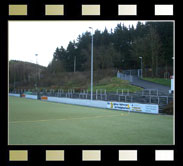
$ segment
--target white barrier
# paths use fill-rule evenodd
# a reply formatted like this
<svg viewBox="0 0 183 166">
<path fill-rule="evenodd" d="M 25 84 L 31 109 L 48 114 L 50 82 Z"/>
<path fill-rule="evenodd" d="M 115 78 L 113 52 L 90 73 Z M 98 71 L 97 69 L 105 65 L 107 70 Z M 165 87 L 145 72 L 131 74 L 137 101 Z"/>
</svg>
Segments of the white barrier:
<svg viewBox="0 0 183 166">
<path fill-rule="evenodd" d="M 107 108 L 107 102 L 105 101 L 92 100 L 91 102 L 91 100 L 83 99 L 78 99 L 64 98 L 52 97 L 48 97 L 48 100 L 47 101 L 57 102 L 61 103 L 70 104 L 78 105 L 87 106 L 94 107 L 103 108 Z"/>
<path fill-rule="evenodd" d="M 20 97 L 20 94 L 17 94 L 9 93 L 9 97 L 10 96 Z"/>
<path fill-rule="evenodd" d="M 25 94 L 25 98 L 34 99 L 38 100 L 37 99 L 37 95 L 33 95 Z"/>
<path fill-rule="evenodd" d="M 79 105 L 93 107 L 104 108 L 118 110 L 125 111 L 140 112 L 145 113 L 158 114 L 159 112 L 159 106 L 155 104 L 145 104 L 133 103 L 115 102 L 103 101 L 95 100 L 79 99 L 64 98 L 54 97 L 49 97 L 48 95 L 48 99 L 44 101 L 46 101 L 55 102 L 67 104 Z M 37 99 L 37 95 L 27 95 L 26 93 L 25 98 L 36 99 Z M 10 96 L 15 96 L 20 97 L 20 95 L 19 94 L 15 94 L 9 93 Z"/>
<path fill-rule="evenodd" d="M 37 99 L 37 95 L 33 95 L 25 94 L 25 98 L 33 99 Z M 20 94 L 17 94 L 9 93 L 9 97 L 10 96 L 20 97 Z"/>
</svg>

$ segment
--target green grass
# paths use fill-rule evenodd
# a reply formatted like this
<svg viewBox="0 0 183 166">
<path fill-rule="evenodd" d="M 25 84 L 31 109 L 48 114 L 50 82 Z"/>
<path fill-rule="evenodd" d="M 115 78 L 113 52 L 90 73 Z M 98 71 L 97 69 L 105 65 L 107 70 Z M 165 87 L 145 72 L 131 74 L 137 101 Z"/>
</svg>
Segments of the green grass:
<svg viewBox="0 0 183 166">
<path fill-rule="evenodd" d="M 95 92 L 97 88 L 98 90 L 101 89 L 105 90 L 105 88 L 107 92 L 116 92 L 118 88 L 119 89 L 128 89 L 130 93 L 131 92 L 134 92 L 142 90 L 142 88 L 132 85 L 130 85 L 130 83 L 128 81 L 124 80 L 122 80 L 116 77 L 111 77 L 113 78 L 106 78 L 102 80 L 101 80 L 96 84 L 94 85 L 93 89 Z M 90 91 L 90 85 L 88 88 L 88 91 Z"/>
<path fill-rule="evenodd" d="M 142 89 L 142 88 L 132 85 L 130 85 L 129 81 L 118 79 L 120 78 L 114 77 L 104 77 L 106 78 L 96 81 L 94 79 L 93 90 L 95 93 L 98 88 L 98 90 L 102 89 L 107 91 L 108 92 L 116 92 L 118 88 L 119 89 L 128 89 L 130 93 L 131 92 L 141 91 Z M 91 84 L 90 81 L 85 82 L 85 84 L 78 83 L 74 82 L 70 81 L 72 82 L 67 82 L 67 85 L 60 87 L 56 87 L 56 90 L 60 89 L 64 89 L 66 92 L 69 89 L 75 89 L 75 92 L 79 92 L 84 89 L 89 91 L 87 92 L 90 92 L 91 88 Z M 41 89 L 45 89 L 42 86 L 42 88 L 40 86 L 40 90 Z M 46 89 L 48 89 L 51 87 L 47 87 Z M 51 88 L 54 89 L 54 87 Z"/>
<path fill-rule="evenodd" d="M 94 93 L 98 88 L 98 90 L 102 89 L 107 91 L 108 92 L 116 92 L 118 88 L 119 89 L 128 89 L 130 93 L 131 92 L 134 92 L 142 90 L 142 88 L 132 85 L 130 85 L 129 81 L 118 79 L 120 78 L 114 77 L 105 77 L 104 79 L 100 80 L 99 80 L 96 82 L 94 82 L 93 89 Z M 73 89 L 78 90 L 79 88 L 79 91 L 83 89 L 87 89 L 89 93 L 90 91 L 91 86 L 90 82 L 89 84 L 86 83 L 85 85 L 81 85 L 71 82 L 70 81 L 67 85 L 67 87 L 62 88 L 66 90 L 69 89 Z"/>
<path fill-rule="evenodd" d="M 35 100 L 13 97 L 9 97 L 9 145 L 71 145 L 75 144 L 80 145 L 96 145 L 117 144 L 115 145 L 124 144 L 157 144 L 155 145 L 164 144 L 173 144 L 173 117 L 171 116 L 158 115 L 135 113 L 129 113 L 122 111 L 117 111 L 106 109 L 102 109 L 80 106 L 57 103 L 46 102 Z"/>
<path fill-rule="evenodd" d="M 144 80 L 156 83 L 167 86 L 169 86 L 170 88 L 171 84 L 171 79 L 159 78 L 152 78 L 146 77 L 142 79 Z"/>
</svg>

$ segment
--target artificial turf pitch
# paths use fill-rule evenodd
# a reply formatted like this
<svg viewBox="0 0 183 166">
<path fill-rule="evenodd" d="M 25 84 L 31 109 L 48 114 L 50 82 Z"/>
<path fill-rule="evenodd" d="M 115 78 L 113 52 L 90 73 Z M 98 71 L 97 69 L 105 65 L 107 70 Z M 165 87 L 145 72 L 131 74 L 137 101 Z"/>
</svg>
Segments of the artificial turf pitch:
<svg viewBox="0 0 183 166">
<path fill-rule="evenodd" d="M 159 115 L 136 113 L 103 109 L 80 106 L 65 104 L 48 102 L 15 97 L 9 97 L 9 108 L 8 139 L 9 145 L 127 145 L 135 144 L 139 145 L 148 144 L 173 144 L 173 116 Z"/>
</svg>

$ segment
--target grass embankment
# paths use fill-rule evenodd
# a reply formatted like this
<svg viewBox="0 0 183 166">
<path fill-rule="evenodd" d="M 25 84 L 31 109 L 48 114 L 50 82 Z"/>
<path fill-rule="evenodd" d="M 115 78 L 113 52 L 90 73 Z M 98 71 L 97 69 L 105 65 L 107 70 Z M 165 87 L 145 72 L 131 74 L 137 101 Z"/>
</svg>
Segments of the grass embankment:
<svg viewBox="0 0 183 166">
<path fill-rule="evenodd" d="M 130 85 L 129 81 L 118 79 L 120 78 L 112 77 L 106 77 L 106 78 L 99 80 L 95 82 L 94 81 L 93 89 L 94 93 L 96 90 L 106 90 L 108 92 L 115 92 L 120 89 L 129 90 L 129 92 L 134 92 L 142 90 L 142 88 L 132 85 Z M 90 90 L 91 85 L 90 82 L 84 85 L 80 85 L 72 83 L 67 84 L 67 88 L 70 89 L 76 89 L 74 90 L 80 89 L 80 90 L 84 89 L 88 90 L 89 93 L 91 89 Z"/>
<path fill-rule="evenodd" d="M 95 92 L 97 88 L 98 90 L 101 89 L 106 90 L 108 92 L 116 92 L 118 88 L 119 89 L 128 89 L 130 93 L 131 92 L 134 92 L 142 90 L 142 88 L 136 86 L 130 85 L 129 81 L 118 79 L 120 78 L 112 77 L 113 78 L 107 77 L 109 78 L 105 78 L 99 81 L 94 85 L 93 89 Z M 90 91 L 90 85 L 88 88 L 88 91 Z"/>
<path fill-rule="evenodd" d="M 93 89 L 94 93 L 97 89 L 100 90 L 106 90 L 108 92 L 116 92 L 118 88 L 119 89 L 128 89 L 130 93 L 131 92 L 134 92 L 142 90 L 142 88 L 132 85 L 130 85 L 129 81 L 118 79 L 120 78 L 114 77 L 109 76 L 102 79 L 94 80 L 93 87 Z M 84 83 L 83 80 L 79 81 L 78 80 L 80 79 L 75 79 L 70 80 L 62 86 L 52 86 L 51 89 L 64 89 L 66 92 L 69 89 L 74 89 L 76 93 L 77 92 L 80 92 L 82 90 L 88 90 L 89 93 L 91 89 L 90 90 L 91 84 L 90 79 L 88 79 L 82 78 L 86 81 Z M 45 89 L 50 89 L 49 87 Z"/>
<path fill-rule="evenodd" d="M 170 88 L 171 84 L 171 79 L 159 78 L 154 78 L 144 77 L 143 80 L 144 80 L 156 83 L 166 86 L 169 86 Z"/>
<path fill-rule="evenodd" d="M 67 91 L 70 89 L 74 89 L 76 93 L 77 92 L 81 92 L 81 90 L 86 90 L 90 91 L 91 84 L 90 79 L 91 81 L 91 76 L 90 71 L 87 71 L 83 72 L 65 72 L 53 74 L 47 73 L 47 76 L 41 79 L 38 84 L 38 88 L 41 90 L 49 89 L 53 89 L 56 91 L 59 89 L 64 89 L 62 90 Z M 98 90 L 102 89 L 107 91 L 108 92 L 116 92 L 117 89 L 129 89 L 129 92 L 133 92 L 141 90 L 141 88 L 139 87 L 133 86 L 127 81 L 119 79 L 115 76 L 117 71 L 113 69 L 104 69 L 106 70 L 102 70 L 94 71 L 93 86 L 94 93 L 95 92 L 97 88 Z M 26 84 L 26 86 L 17 87 L 17 89 L 32 89 L 32 85 Z"/>
</svg>

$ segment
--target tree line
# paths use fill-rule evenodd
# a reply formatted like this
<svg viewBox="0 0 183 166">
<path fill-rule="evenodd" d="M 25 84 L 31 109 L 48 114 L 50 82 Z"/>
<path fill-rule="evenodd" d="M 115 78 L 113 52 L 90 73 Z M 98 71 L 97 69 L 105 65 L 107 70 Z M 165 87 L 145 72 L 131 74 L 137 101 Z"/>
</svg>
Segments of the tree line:
<svg viewBox="0 0 183 166">
<path fill-rule="evenodd" d="M 122 70 L 137 69 L 141 68 L 141 65 L 139 57 L 142 57 L 143 69 L 145 74 L 146 69 L 151 69 L 151 73 L 150 77 L 159 77 L 161 72 L 167 71 L 168 68 L 172 69 L 173 63 L 172 57 L 173 55 L 173 22 L 145 22 L 147 23 L 138 22 L 135 29 L 133 25 L 128 27 L 122 24 L 118 24 L 113 30 L 109 31 L 106 28 L 104 31 L 96 30 L 93 35 L 94 41 L 93 45 L 94 61 L 94 72 L 99 75 L 100 71 L 108 73 L 109 76 L 111 71 L 112 76 L 115 71 Z M 9 82 L 11 88 L 20 87 L 35 87 L 36 82 L 37 84 L 43 87 L 48 87 L 52 85 L 58 85 L 67 84 L 69 79 L 65 77 L 71 73 L 75 73 L 71 82 L 81 80 L 85 81 L 90 78 L 91 52 L 91 33 L 87 31 L 78 36 L 77 40 L 70 41 L 66 49 L 63 47 L 57 47 L 53 54 L 53 58 L 50 64 L 46 67 L 45 67 L 31 63 L 13 60 L 9 61 Z M 99 79 L 95 73 L 95 81 Z"/>
<path fill-rule="evenodd" d="M 15 60 L 10 60 L 9 63 L 9 87 L 11 88 L 15 88 L 19 86 L 19 87 L 23 86 L 28 85 L 32 87 L 35 87 L 35 85 L 44 75 L 42 74 L 46 71 L 46 67 L 43 67 L 43 66 L 28 62 L 21 61 Z"/>
<path fill-rule="evenodd" d="M 143 68 L 151 68 L 152 72 L 152 77 L 158 77 L 158 69 L 164 67 L 172 67 L 173 65 L 172 56 L 173 58 L 173 22 L 145 22 L 147 23 L 138 22 L 135 29 L 133 25 L 128 27 L 123 24 L 117 24 L 113 32 L 111 29 L 110 33 L 105 27 L 105 31 L 95 30 L 93 36 L 94 40 L 93 44 L 94 60 L 94 70 L 98 70 L 102 69 L 113 68 L 120 70 L 131 69 L 136 69 L 141 67 L 140 61 L 139 57 L 142 57 Z M 70 41 L 66 49 L 62 45 L 61 48 L 57 47 L 53 55 L 53 58 L 51 62 L 48 66 L 47 70 L 52 73 L 66 72 L 81 71 L 85 71 L 90 70 L 91 60 L 91 33 L 87 31 L 78 36 L 77 41 Z"/>
</svg>

